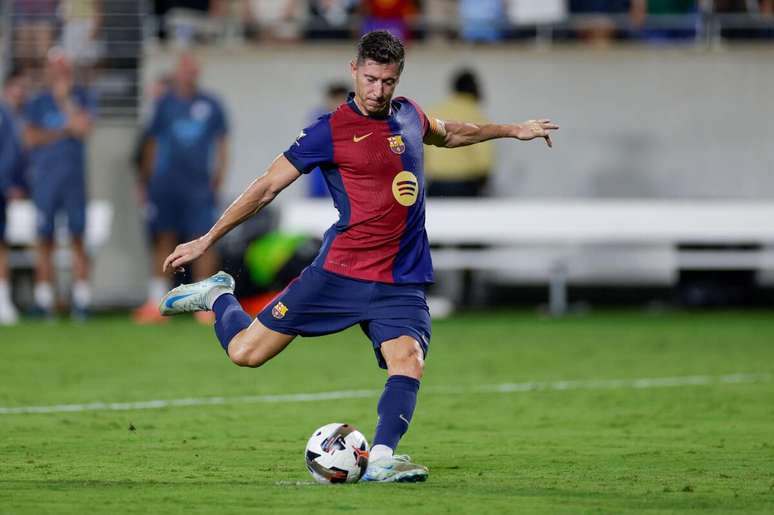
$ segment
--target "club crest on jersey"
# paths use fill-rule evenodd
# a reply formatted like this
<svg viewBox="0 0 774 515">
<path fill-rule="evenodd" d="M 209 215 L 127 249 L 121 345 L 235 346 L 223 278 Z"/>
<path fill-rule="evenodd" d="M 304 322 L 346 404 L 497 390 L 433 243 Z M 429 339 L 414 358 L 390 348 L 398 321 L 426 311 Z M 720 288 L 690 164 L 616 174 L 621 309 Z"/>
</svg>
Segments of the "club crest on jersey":
<svg viewBox="0 0 774 515">
<path fill-rule="evenodd" d="M 417 200 L 419 192 L 419 183 L 417 177 L 411 172 L 404 170 L 397 174 L 393 180 L 392 189 L 394 197 L 399 204 L 406 207 L 414 205 Z"/>
<path fill-rule="evenodd" d="M 391 151 L 397 154 L 400 154 L 404 153 L 406 148 L 401 135 L 394 135 L 387 138 L 390 146 Z"/>
<path fill-rule="evenodd" d="M 277 319 L 283 319 L 289 309 L 281 302 L 277 302 L 272 309 L 272 316 Z"/>
</svg>

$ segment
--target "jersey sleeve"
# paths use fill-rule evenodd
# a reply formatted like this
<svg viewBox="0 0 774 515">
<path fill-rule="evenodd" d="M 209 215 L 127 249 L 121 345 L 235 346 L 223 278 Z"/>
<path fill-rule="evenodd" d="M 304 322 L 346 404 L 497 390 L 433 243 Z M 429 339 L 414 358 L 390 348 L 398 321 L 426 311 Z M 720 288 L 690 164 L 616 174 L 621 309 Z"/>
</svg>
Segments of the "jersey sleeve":
<svg viewBox="0 0 774 515">
<path fill-rule="evenodd" d="M 164 98 L 162 97 L 154 105 L 151 117 L 144 130 L 145 137 L 159 138 L 163 131 L 165 122 L 164 115 Z"/>
<path fill-rule="evenodd" d="M 426 114 L 422 108 L 414 101 L 410 99 L 406 99 L 411 103 L 418 115 L 422 129 L 422 133 L 423 137 L 426 136 L 428 131 L 431 126 L 431 121 Z"/>
<path fill-rule="evenodd" d="M 304 129 L 298 136 L 293 144 L 284 152 L 285 156 L 299 172 L 306 174 L 318 167 L 324 168 L 333 163 L 333 150 L 332 135 L 330 125 L 330 114 L 321 117 L 313 124 Z"/>
<path fill-rule="evenodd" d="M 227 114 L 221 102 L 214 100 L 213 101 L 215 108 L 215 115 L 213 121 L 213 132 L 216 137 L 228 136 L 229 128 Z"/>
</svg>

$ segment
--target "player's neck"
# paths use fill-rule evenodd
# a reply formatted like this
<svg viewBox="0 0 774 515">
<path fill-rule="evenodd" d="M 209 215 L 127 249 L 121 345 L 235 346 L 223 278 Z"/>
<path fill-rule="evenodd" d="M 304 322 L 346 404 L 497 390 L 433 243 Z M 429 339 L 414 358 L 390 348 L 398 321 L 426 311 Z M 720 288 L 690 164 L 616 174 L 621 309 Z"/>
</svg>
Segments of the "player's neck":
<svg viewBox="0 0 774 515">
<path fill-rule="evenodd" d="M 355 105 L 361 114 L 367 117 L 381 118 L 385 118 L 389 115 L 391 107 L 389 103 L 383 111 L 374 113 L 368 111 L 365 107 L 361 102 L 356 94 L 353 98 Z"/>
</svg>

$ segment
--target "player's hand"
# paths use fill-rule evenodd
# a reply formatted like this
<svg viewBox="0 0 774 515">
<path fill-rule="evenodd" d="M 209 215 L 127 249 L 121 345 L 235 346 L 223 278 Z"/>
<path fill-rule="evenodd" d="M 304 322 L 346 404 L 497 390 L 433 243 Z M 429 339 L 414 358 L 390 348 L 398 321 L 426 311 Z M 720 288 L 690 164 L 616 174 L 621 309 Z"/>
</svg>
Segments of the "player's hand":
<svg viewBox="0 0 774 515">
<path fill-rule="evenodd" d="M 551 131 L 558 130 L 559 126 L 551 122 L 551 119 L 538 119 L 536 120 L 529 120 L 520 124 L 516 125 L 515 137 L 520 140 L 527 141 L 537 138 L 544 138 L 548 147 L 552 147 L 552 143 L 550 135 Z"/>
<path fill-rule="evenodd" d="M 177 246 L 173 252 L 166 258 L 163 264 L 163 271 L 166 272 L 168 270 L 178 271 L 184 265 L 196 260 L 206 252 L 209 246 L 203 237 L 197 239 Z"/>
</svg>

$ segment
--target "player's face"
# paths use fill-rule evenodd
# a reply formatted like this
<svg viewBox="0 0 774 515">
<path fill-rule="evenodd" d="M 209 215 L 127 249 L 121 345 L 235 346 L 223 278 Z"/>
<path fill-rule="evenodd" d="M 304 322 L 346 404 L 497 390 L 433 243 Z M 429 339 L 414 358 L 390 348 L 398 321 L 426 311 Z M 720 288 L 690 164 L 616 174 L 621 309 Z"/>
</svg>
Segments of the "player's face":
<svg viewBox="0 0 774 515">
<path fill-rule="evenodd" d="M 355 93 L 357 102 L 360 108 L 365 110 L 366 114 L 381 114 L 388 110 L 392 98 L 400 78 L 400 68 L 398 63 L 383 64 L 371 60 L 358 64 L 356 60 L 351 63 L 351 71 L 355 86 Z"/>
</svg>

